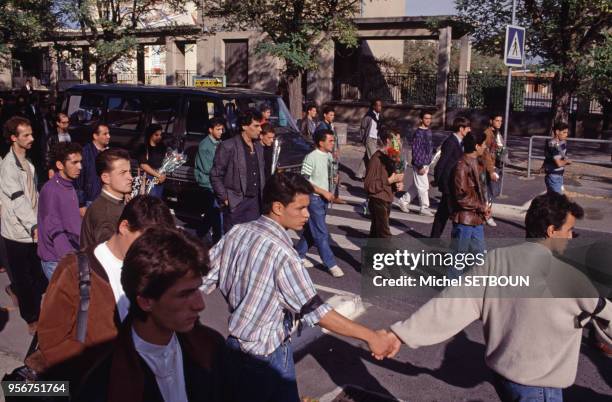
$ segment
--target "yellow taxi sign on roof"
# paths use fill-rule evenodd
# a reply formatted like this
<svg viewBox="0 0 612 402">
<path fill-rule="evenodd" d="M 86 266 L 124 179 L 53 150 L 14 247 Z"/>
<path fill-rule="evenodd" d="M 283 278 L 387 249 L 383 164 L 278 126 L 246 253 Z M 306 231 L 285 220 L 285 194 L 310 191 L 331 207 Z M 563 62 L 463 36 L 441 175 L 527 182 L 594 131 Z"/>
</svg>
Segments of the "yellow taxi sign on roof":
<svg viewBox="0 0 612 402">
<path fill-rule="evenodd" d="M 193 76 L 193 86 L 202 88 L 207 87 L 225 87 L 226 85 L 225 80 L 225 76 L 216 76 L 218 77 L 210 76 Z"/>
</svg>

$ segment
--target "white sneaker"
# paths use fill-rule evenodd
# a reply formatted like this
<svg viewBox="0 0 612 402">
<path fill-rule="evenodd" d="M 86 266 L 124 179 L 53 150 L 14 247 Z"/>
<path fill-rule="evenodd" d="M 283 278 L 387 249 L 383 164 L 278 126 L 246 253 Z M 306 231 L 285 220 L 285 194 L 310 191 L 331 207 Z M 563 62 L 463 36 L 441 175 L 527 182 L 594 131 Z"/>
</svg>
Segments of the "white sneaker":
<svg viewBox="0 0 612 402">
<path fill-rule="evenodd" d="M 344 276 L 344 272 L 342 270 L 339 266 L 336 265 L 330 268 L 329 269 L 329 273 L 335 278 L 343 277 Z"/>
<path fill-rule="evenodd" d="M 496 227 L 497 225 L 493 218 L 491 217 L 492 218 L 488 218 L 486 222 L 487 225 L 492 227 Z"/>
<path fill-rule="evenodd" d="M 397 204 L 401 211 L 406 213 L 410 213 L 409 202 L 406 202 L 400 199 Z"/>
<path fill-rule="evenodd" d="M 313 268 L 314 266 L 314 265 L 309 259 L 305 258 L 303 258 L 302 261 L 303 266 L 306 268 Z"/>
<path fill-rule="evenodd" d="M 419 214 L 423 216 L 433 217 L 434 215 L 434 213 L 428 208 L 421 208 Z"/>
<path fill-rule="evenodd" d="M 368 217 L 369 216 L 369 212 L 368 201 L 365 201 L 365 202 L 361 204 L 361 208 L 362 214 L 364 217 Z"/>
</svg>

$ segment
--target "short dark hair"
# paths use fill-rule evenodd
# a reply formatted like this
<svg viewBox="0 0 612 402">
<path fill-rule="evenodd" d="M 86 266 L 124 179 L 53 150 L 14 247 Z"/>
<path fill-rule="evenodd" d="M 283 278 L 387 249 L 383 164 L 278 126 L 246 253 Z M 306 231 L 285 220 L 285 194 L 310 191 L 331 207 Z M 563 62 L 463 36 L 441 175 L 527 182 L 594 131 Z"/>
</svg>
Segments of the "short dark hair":
<svg viewBox="0 0 612 402">
<path fill-rule="evenodd" d="M 379 143 L 382 145 L 386 145 L 387 140 L 391 138 L 393 134 L 395 134 L 400 135 L 400 131 L 395 127 L 386 127 L 380 130 L 379 129 L 378 137 Z"/>
<path fill-rule="evenodd" d="M 466 135 L 463 139 L 463 144 L 464 153 L 470 153 L 476 151 L 476 145 L 482 145 L 486 139 L 486 134 L 481 131 L 477 132 L 471 132 Z"/>
<path fill-rule="evenodd" d="M 130 155 L 126 150 L 118 148 L 112 148 L 103 151 L 98 154 L 95 160 L 96 175 L 100 176 L 104 173 L 112 172 L 113 167 L 113 163 L 118 160 L 125 160 L 130 161 Z"/>
<path fill-rule="evenodd" d="M 263 135 L 269 133 L 275 133 L 275 131 L 272 125 L 268 123 L 266 123 L 261 126 L 261 133 L 259 134 Z"/>
<path fill-rule="evenodd" d="M 214 117 L 209 121 L 209 125 L 208 128 L 211 129 L 212 129 L 217 126 L 222 125 L 220 126 L 225 126 L 225 120 L 219 117 Z"/>
<path fill-rule="evenodd" d="M 563 121 L 556 121 L 553 126 L 553 130 L 556 131 L 562 131 L 570 128 L 567 122 Z"/>
<path fill-rule="evenodd" d="M 320 142 L 325 141 L 327 136 L 329 135 L 334 136 L 334 135 L 333 131 L 326 129 L 321 130 L 315 131 L 314 138 L 315 147 L 319 147 Z"/>
<path fill-rule="evenodd" d="M 130 247 L 124 260 L 121 272 L 121 283 L 127 298 L 130 302 L 129 312 L 134 319 L 146 320 L 147 314 L 139 306 L 137 302 L 138 296 L 159 300 L 163 294 L 179 280 L 189 274 L 203 276 L 207 274 L 210 266 L 207 248 L 202 242 L 181 230 L 170 228 L 149 228 Z"/>
<path fill-rule="evenodd" d="M 262 113 L 268 110 L 272 111 L 272 107 L 269 104 L 265 103 L 260 106 L 259 111 Z"/>
<path fill-rule="evenodd" d="M 92 136 L 93 138 L 93 134 L 99 134 L 101 126 L 102 127 L 110 127 L 107 124 L 103 123 L 99 123 L 95 125 L 93 130 L 92 132 Z"/>
<path fill-rule="evenodd" d="M 50 151 L 51 157 L 50 161 L 51 163 L 51 168 L 57 171 L 56 162 L 61 162 L 63 165 L 68 159 L 69 155 L 74 154 L 82 154 L 82 148 L 80 144 L 73 142 L 61 142 L 54 145 Z"/>
<path fill-rule="evenodd" d="M 426 110 L 421 110 L 419 114 L 419 118 L 422 120 L 424 119 L 425 115 L 433 115 L 433 113 Z"/>
<path fill-rule="evenodd" d="M 238 119 L 238 124 L 240 128 L 241 132 L 243 126 L 249 126 L 254 121 L 255 121 L 259 122 L 262 118 L 262 116 L 260 112 L 254 109 L 251 108 L 239 114 Z"/>
<path fill-rule="evenodd" d="M 318 109 L 317 108 L 316 104 L 312 103 L 308 103 L 305 108 L 306 113 L 307 112 L 314 108 L 314 109 Z"/>
<path fill-rule="evenodd" d="M 263 193 L 262 210 L 264 215 L 271 212 L 273 202 L 279 202 L 285 206 L 292 202 L 297 194 L 304 194 L 309 195 L 313 193 L 314 189 L 311 183 L 302 176 L 296 173 L 288 172 L 278 172 L 273 175 L 266 183 Z"/>
<path fill-rule="evenodd" d="M 6 141 L 10 144 L 12 143 L 11 136 L 18 136 L 17 130 L 19 126 L 31 126 L 30 121 L 26 118 L 18 116 L 14 116 L 9 119 L 4 125 L 3 129 L 3 133 Z"/>
<path fill-rule="evenodd" d="M 335 110 L 333 106 L 327 105 L 323 108 L 323 114 L 327 114 L 331 112 L 335 112 Z"/>
<path fill-rule="evenodd" d="M 148 195 L 138 195 L 127 203 L 121 215 L 117 224 L 117 232 L 122 221 L 126 220 L 131 231 L 141 231 L 151 227 L 159 226 L 164 227 L 175 227 L 175 221 L 167 205 L 161 199 Z"/>
<path fill-rule="evenodd" d="M 373 98 L 370 103 L 370 107 L 373 108 L 374 108 L 377 102 L 381 102 L 382 105 L 382 99 L 380 98 Z"/>
<path fill-rule="evenodd" d="M 465 117 L 461 116 L 457 117 L 453 120 L 453 131 L 455 132 L 459 132 L 460 128 L 470 127 L 472 125 L 471 124 L 470 120 Z"/>
<path fill-rule="evenodd" d="M 56 116 L 56 122 L 60 122 L 62 118 L 69 118 L 67 114 L 63 113 L 58 113 Z"/>
<path fill-rule="evenodd" d="M 492 121 L 496 119 L 494 118 L 500 117 L 504 118 L 502 114 L 498 112 L 494 112 L 489 115 L 489 120 Z"/>
<path fill-rule="evenodd" d="M 155 133 L 158 131 L 163 131 L 163 127 L 161 125 L 157 124 L 150 124 L 145 130 L 145 144 L 147 144 L 147 146 L 150 139 L 153 135 Z"/>
<path fill-rule="evenodd" d="M 578 204 L 570 200 L 567 196 L 554 192 L 549 193 L 537 196 L 531 203 L 525 217 L 526 234 L 526 238 L 530 238 L 539 239 L 547 237 L 547 230 L 550 225 L 553 225 L 555 229 L 559 229 L 566 221 L 568 213 L 572 215 L 577 219 L 582 219 L 584 212 L 583 208 Z"/>
</svg>

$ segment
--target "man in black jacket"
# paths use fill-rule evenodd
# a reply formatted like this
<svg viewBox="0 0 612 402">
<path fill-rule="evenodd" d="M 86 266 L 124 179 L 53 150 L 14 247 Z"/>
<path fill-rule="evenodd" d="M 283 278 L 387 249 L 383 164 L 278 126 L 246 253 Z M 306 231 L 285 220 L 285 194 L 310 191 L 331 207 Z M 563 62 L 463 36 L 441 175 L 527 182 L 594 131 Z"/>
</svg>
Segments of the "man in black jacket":
<svg viewBox="0 0 612 402">
<path fill-rule="evenodd" d="M 209 270 L 208 250 L 197 240 L 176 229 L 164 228 L 151 228 L 132 244 L 126 256 L 121 273 L 121 284 L 130 303 L 129 312 L 110 354 L 90 372 L 79 391 L 76 401 L 141 402 L 181 401 L 198 402 L 224 401 L 220 366 L 224 352 L 224 340 L 219 333 L 200 324 L 198 315 L 205 307 L 201 291 L 202 278 Z"/>
<path fill-rule="evenodd" d="M 228 232 L 234 225 L 251 221 L 260 218 L 260 205 L 263 193 L 263 188 L 265 184 L 265 167 L 263 147 L 258 139 L 261 131 L 260 115 L 254 110 L 249 110 L 239 116 L 240 134 L 218 145 L 210 174 L 210 179 L 215 195 L 223 209 L 223 221 L 224 233 Z"/>
<path fill-rule="evenodd" d="M 56 117 L 55 122 L 55 127 L 51 134 L 47 139 L 45 157 L 45 168 L 47 169 L 49 177 L 50 178 L 54 175 L 53 166 L 50 165 L 52 156 L 51 151 L 57 144 L 66 142 L 67 143 L 71 143 L 71 137 L 68 131 L 69 123 L 69 119 L 67 115 L 63 113 L 59 113 Z"/>
<path fill-rule="evenodd" d="M 453 122 L 453 127 L 454 133 L 448 136 L 441 146 L 441 155 L 434 171 L 434 179 L 437 186 L 442 195 L 435 215 L 430 238 L 440 238 L 444 230 L 447 221 L 452 211 L 453 200 L 452 195 L 452 186 L 453 172 L 459 160 L 463 155 L 462 140 L 471 130 L 471 123 L 466 117 L 457 117 Z"/>
</svg>

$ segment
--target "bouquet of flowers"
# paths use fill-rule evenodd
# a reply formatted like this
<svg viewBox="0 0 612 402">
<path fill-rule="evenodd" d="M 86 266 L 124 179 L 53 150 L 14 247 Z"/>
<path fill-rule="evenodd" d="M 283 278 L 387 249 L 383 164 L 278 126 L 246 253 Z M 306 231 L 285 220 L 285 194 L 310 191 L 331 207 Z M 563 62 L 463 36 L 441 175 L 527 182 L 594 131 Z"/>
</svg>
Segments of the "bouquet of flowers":
<svg viewBox="0 0 612 402">
<path fill-rule="evenodd" d="M 391 145 L 387 149 L 387 154 L 389 158 L 391 158 L 394 164 L 394 171 L 397 173 L 404 173 L 406 163 L 402 148 L 401 140 L 399 136 L 392 135 L 391 138 Z"/>
<path fill-rule="evenodd" d="M 169 174 L 173 172 L 181 166 L 186 163 L 187 159 L 185 154 L 172 149 L 169 149 L 163 161 L 161 166 L 158 170 L 158 173 L 165 175 Z M 159 183 L 158 177 L 156 177 L 148 182 L 146 190 L 146 194 L 149 194 L 155 185 Z"/>
</svg>

